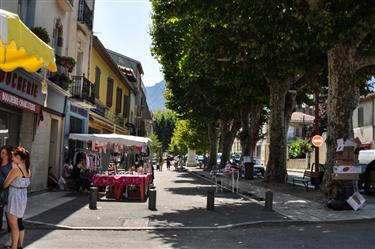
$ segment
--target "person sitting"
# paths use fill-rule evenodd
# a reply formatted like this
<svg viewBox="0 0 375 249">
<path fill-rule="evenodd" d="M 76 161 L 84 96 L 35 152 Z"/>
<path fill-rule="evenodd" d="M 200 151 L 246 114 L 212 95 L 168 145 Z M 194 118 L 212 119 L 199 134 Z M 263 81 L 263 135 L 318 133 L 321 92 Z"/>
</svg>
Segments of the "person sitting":
<svg viewBox="0 0 375 249">
<path fill-rule="evenodd" d="M 48 167 L 48 189 L 53 190 L 53 189 L 57 189 L 58 185 L 58 180 L 57 178 L 52 171 L 52 167 Z"/>
</svg>

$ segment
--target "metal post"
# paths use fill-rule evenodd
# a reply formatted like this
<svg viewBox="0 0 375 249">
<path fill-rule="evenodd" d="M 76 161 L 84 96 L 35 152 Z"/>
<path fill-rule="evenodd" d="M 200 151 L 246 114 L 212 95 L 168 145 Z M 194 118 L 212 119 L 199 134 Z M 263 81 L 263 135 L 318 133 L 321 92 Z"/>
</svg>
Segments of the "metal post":
<svg viewBox="0 0 375 249">
<path fill-rule="evenodd" d="M 267 191 L 265 195 L 265 210 L 270 211 L 274 210 L 273 209 L 273 192 L 271 191 Z"/>
<path fill-rule="evenodd" d="M 209 189 L 207 192 L 207 210 L 212 211 L 214 210 L 215 202 L 215 190 L 213 189 Z"/>
<path fill-rule="evenodd" d="M 320 135 L 320 127 L 319 102 L 319 88 L 317 88 L 315 92 L 315 114 L 314 127 L 314 131 L 315 135 Z M 315 147 L 315 167 L 314 171 L 317 172 L 319 172 L 319 147 Z"/>
<path fill-rule="evenodd" d="M 156 210 L 156 190 L 155 188 L 151 188 L 149 191 L 148 207 L 151 210 Z"/>
<path fill-rule="evenodd" d="M 89 204 L 89 209 L 94 210 L 98 209 L 97 208 L 98 191 L 98 188 L 96 187 L 90 187 Z"/>
</svg>

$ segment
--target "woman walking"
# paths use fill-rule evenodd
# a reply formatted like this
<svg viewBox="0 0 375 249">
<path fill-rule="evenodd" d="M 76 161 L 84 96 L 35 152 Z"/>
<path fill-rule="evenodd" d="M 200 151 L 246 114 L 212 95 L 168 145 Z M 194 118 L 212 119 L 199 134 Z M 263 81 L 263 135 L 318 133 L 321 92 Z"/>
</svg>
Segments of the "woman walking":
<svg viewBox="0 0 375 249">
<path fill-rule="evenodd" d="M 7 215 L 7 219 L 11 230 L 11 238 L 12 242 L 10 248 L 13 249 L 22 248 L 22 245 L 24 237 L 24 229 L 21 230 L 19 220 L 23 218 L 25 212 L 27 201 L 27 188 L 30 184 L 30 154 L 25 148 L 21 147 L 17 147 L 13 152 L 13 162 L 12 169 L 9 174 L 4 183 L 4 188 L 9 188 L 8 204 L 5 207 L 5 211 Z"/>
</svg>

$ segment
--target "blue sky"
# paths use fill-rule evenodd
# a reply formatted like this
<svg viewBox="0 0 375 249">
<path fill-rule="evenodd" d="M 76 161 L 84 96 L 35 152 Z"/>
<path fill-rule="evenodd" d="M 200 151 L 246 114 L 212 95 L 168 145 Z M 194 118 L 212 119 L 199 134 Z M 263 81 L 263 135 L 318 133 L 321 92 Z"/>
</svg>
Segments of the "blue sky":
<svg viewBox="0 0 375 249">
<path fill-rule="evenodd" d="M 149 86 L 159 82 L 164 78 L 161 72 L 161 67 L 156 60 L 152 57 L 150 52 L 151 38 L 149 34 L 149 30 L 152 24 L 151 17 L 151 3 L 147 0 L 96 0 L 94 23 L 94 34 L 99 37 L 99 38 L 105 47 L 135 59 L 139 60 L 142 64 L 144 71 L 143 80 L 146 86 Z"/>
</svg>

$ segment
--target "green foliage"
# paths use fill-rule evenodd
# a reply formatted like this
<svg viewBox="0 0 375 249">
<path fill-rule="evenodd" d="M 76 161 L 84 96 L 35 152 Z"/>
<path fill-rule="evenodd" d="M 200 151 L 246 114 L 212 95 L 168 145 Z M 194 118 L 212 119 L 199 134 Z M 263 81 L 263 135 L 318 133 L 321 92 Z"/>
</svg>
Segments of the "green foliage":
<svg viewBox="0 0 375 249">
<path fill-rule="evenodd" d="M 158 138 L 162 144 L 162 150 L 163 152 L 167 150 L 171 140 L 173 132 L 175 128 L 176 122 L 176 115 L 173 111 L 169 110 L 165 110 L 163 111 L 159 111 L 154 113 L 155 132 Z"/>
<path fill-rule="evenodd" d="M 50 38 L 48 33 L 46 29 L 43 27 L 33 27 L 29 29 L 43 41 L 48 44 L 50 42 Z"/>
<path fill-rule="evenodd" d="M 289 146 L 288 153 L 290 159 L 301 158 L 305 158 L 307 153 L 307 152 L 311 151 L 312 147 L 311 143 L 308 142 L 300 139 L 295 141 Z"/>
<path fill-rule="evenodd" d="M 51 77 L 48 79 L 50 80 L 65 90 L 67 90 L 69 89 L 69 85 L 73 82 L 72 81 L 67 75 L 63 74 L 56 73 Z"/>
<path fill-rule="evenodd" d="M 169 151 L 175 154 L 186 154 L 189 148 L 197 151 L 202 153 L 208 151 L 208 139 L 207 128 L 204 124 L 192 121 L 186 120 L 178 120 L 175 127 L 169 148 Z"/>
<path fill-rule="evenodd" d="M 154 154 L 159 155 L 162 153 L 162 144 L 159 140 L 156 134 L 154 133 L 153 133 L 148 137 L 150 138 L 152 142 L 151 143 L 151 154 L 154 155 Z"/>
</svg>

